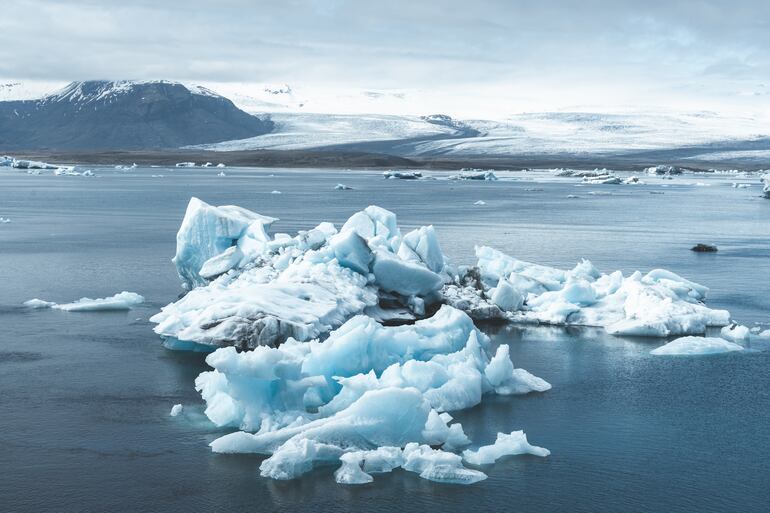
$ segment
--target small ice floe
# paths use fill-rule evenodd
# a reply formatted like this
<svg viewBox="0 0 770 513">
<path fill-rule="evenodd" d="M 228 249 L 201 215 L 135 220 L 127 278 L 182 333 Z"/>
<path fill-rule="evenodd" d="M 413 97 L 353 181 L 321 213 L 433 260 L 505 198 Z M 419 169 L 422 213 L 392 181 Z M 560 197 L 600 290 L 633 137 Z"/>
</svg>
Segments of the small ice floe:
<svg viewBox="0 0 770 513">
<path fill-rule="evenodd" d="M 751 184 L 745 183 L 743 183 L 733 182 L 732 185 L 733 188 L 747 188 L 751 187 Z"/>
<path fill-rule="evenodd" d="M 220 168 L 224 168 L 226 167 L 224 163 L 220 163 L 215 167 Z"/>
<path fill-rule="evenodd" d="M 207 167 L 211 167 L 214 165 L 210 162 L 205 162 L 207 163 L 202 164 L 201 167 L 204 167 L 209 168 Z"/>
<path fill-rule="evenodd" d="M 11 220 L 10 218 L 0 217 L 0 224 L 6 224 L 11 222 Z"/>
<path fill-rule="evenodd" d="M 181 162 L 175 164 L 175 167 L 181 168 L 186 167 L 195 167 L 197 163 L 193 162 Z"/>
<path fill-rule="evenodd" d="M 162 178 L 165 176 L 162 174 L 154 174 L 150 176 L 153 178 Z"/>
<path fill-rule="evenodd" d="M 170 415 L 170 416 L 175 417 L 181 414 L 183 410 L 183 405 L 181 404 L 176 404 L 171 408 Z"/>
<path fill-rule="evenodd" d="M 13 159 L 10 167 L 21 169 L 58 169 L 60 166 L 43 162 L 27 160 L 21 160 Z"/>
<path fill-rule="evenodd" d="M 503 433 L 498 433 L 496 441 L 491 445 L 483 446 L 476 450 L 467 450 L 463 451 L 463 460 L 472 465 L 488 465 L 494 463 L 502 457 L 525 454 L 529 454 L 544 457 L 550 455 L 550 451 L 544 448 L 531 445 L 528 441 L 525 432 L 521 431 L 514 431 L 509 434 Z"/>
<path fill-rule="evenodd" d="M 50 308 L 56 305 L 56 303 L 42 300 L 37 298 L 35 298 L 24 302 L 23 305 L 28 307 L 34 309 Z"/>
<path fill-rule="evenodd" d="M 646 183 L 642 181 L 636 176 L 631 176 L 631 177 L 624 179 L 622 183 L 628 185 L 643 185 Z"/>
<path fill-rule="evenodd" d="M 219 177 L 223 177 L 227 176 L 224 171 L 220 171 L 217 175 Z"/>
<path fill-rule="evenodd" d="M 462 170 L 459 174 L 451 175 L 447 178 L 450 180 L 466 180 L 489 181 L 497 181 L 498 178 L 493 171 L 469 170 Z"/>
<path fill-rule="evenodd" d="M 275 190 L 271 191 L 271 194 L 282 194 L 282 192 L 278 190 Z"/>
<path fill-rule="evenodd" d="M 96 176 L 93 172 L 92 170 L 86 170 L 81 173 L 81 176 L 90 177 Z"/>
<path fill-rule="evenodd" d="M 592 191 L 588 192 L 589 195 L 600 196 L 607 196 L 614 195 L 610 192 L 606 191 Z"/>
<path fill-rule="evenodd" d="M 422 173 L 418 171 L 394 171 L 389 171 L 383 172 L 383 177 L 386 179 L 397 179 L 412 180 L 424 178 L 423 177 Z"/>
<path fill-rule="evenodd" d="M 582 182 L 583 184 L 594 185 L 614 185 L 623 183 L 623 180 L 618 176 L 611 173 L 606 174 L 592 177 L 583 177 Z"/>
<path fill-rule="evenodd" d="M 580 198 L 578 197 L 580 196 L 571 194 L 566 196 L 567 199 L 575 199 Z"/>
<path fill-rule="evenodd" d="M 352 190 L 353 188 L 353 187 L 340 183 L 339 183 L 333 188 L 336 190 Z"/>
<path fill-rule="evenodd" d="M 722 338 L 693 336 L 686 336 L 674 340 L 649 352 L 653 355 L 695 355 L 716 354 L 728 352 L 741 351 L 745 349 L 742 346 L 733 342 L 728 341 Z"/>
<path fill-rule="evenodd" d="M 482 200 L 481 200 L 474 202 L 474 205 L 481 206 L 486 205 L 486 202 Z"/>
<path fill-rule="evenodd" d="M 110 297 L 93 299 L 85 297 L 71 303 L 59 304 L 38 299 L 33 299 L 25 302 L 24 305 L 34 309 L 47 308 L 51 308 L 66 311 L 76 312 L 85 311 L 98 311 L 127 310 L 135 306 L 144 302 L 144 297 L 138 294 L 125 291 Z"/>
<path fill-rule="evenodd" d="M 116 165 L 115 168 L 117 170 L 124 170 L 122 171 L 134 169 L 138 167 L 136 163 L 134 163 L 130 165 Z"/>
</svg>

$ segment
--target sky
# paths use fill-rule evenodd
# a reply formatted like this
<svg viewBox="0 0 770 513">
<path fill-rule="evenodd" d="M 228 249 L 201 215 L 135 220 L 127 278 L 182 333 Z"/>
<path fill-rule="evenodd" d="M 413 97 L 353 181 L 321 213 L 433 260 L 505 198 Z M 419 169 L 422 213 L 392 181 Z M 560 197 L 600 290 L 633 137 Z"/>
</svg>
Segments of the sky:
<svg viewBox="0 0 770 513">
<path fill-rule="evenodd" d="M 573 105 L 666 107 L 766 109 L 770 99 L 770 5 L 766 0 L 644 0 L 557 0 L 389 1 L 337 0 L 213 1 L 191 0 L 3 0 L 0 21 L 0 78 L 30 81 L 63 81 L 93 79 L 166 79 L 205 83 L 285 83 L 307 87 L 418 90 L 460 100 L 472 96 L 502 97 L 532 108 L 566 108 Z"/>
</svg>

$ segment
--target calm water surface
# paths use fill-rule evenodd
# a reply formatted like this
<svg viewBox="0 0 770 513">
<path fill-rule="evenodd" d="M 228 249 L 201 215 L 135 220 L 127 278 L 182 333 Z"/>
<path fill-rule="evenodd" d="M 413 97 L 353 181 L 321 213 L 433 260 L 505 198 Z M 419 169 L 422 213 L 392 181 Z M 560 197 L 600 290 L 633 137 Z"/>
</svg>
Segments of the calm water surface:
<svg viewBox="0 0 770 513">
<path fill-rule="evenodd" d="M 770 351 L 697 358 L 653 358 L 648 351 L 661 342 L 610 337 L 596 330 L 484 326 L 496 343 L 510 343 L 513 362 L 554 384 L 550 392 L 522 397 L 486 397 L 481 406 L 455 414 L 476 444 L 490 443 L 498 432 L 524 428 L 532 443 L 551 449 L 550 458 L 509 457 L 486 469 L 490 479 L 471 487 L 438 485 L 401 471 L 376 476 L 374 484 L 347 488 L 333 483 L 333 467 L 319 468 L 298 481 L 278 482 L 258 477 L 260 457 L 213 455 L 206 444 L 224 432 L 207 423 L 192 380 L 207 367 L 200 355 L 163 350 L 146 319 L 181 292 L 172 264 L 176 231 L 190 195 L 214 204 L 236 204 L 282 219 L 274 228 L 291 233 L 326 220 L 338 223 L 372 202 L 397 212 L 402 228 L 435 224 L 445 252 L 457 263 L 473 263 L 473 244 L 487 244 L 526 260 L 569 268 L 585 256 L 603 271 L 666 268 L 711 287 L 709 305 L 729 309 L 742 324 L 770 326 L 770 202 L 758 198 L 759 188 L 733 189 L 731 177 L 682 177 L 669 181 L 653 179 L 643 186 L 576 186 L 575 180 L 553 180 L 546 175 L 517 173 L 498 183 L 382 180 L 377 172 L 225 169 L 225 178 L 212 169 L 137 169 L 126 172 L 96 167 L 97 178 L 32 176 L 5 169 L 0 172 L 0 215 L 13 221 L 0 226 L 0 428 L 5 443 L 0 455 L 0 512 L 112 511 L 419 511 L 766 512 L 770 505 Z M 19 303 L 34 297 L 65 303 L 83 296 L 102 297 L 126 290 L 144 294 L 148 303 L 127 313 L 77 313 L 26 310 Z M 694 254 L 688 248 L 699 241 L 718 244 L 718 254 Z M 185 404 L 184 414 L 174 419 L 167 414 L 174 403 Z M 339 182 L 354 186 L 353 191 L 333 191 Z"/>
</svg>

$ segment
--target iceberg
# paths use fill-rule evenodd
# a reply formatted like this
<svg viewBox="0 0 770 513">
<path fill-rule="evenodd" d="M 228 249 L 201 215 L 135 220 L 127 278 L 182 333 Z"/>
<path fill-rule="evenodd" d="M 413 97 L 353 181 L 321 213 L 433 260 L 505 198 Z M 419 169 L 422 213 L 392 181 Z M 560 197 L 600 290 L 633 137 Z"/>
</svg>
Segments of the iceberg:
<svg viewBox="0 0 770 513">
<path fill-rule="evenodd" d="M 195 384 L 206 404 L 205 414 L 215 425 L 240 429 L 211 442 L 212 450 L 219 453 L 254 453 L 270 455 L 260 466 L 262 476 L 278 479 L 293 479 L 319 465 L 343 464 L 335 474 L 337 482 L 352 484 L 371 482 L 370 472 L 387 472 L 399 466 L 434 481 L 471 484 L 487 476 L 462 467 L 462 458 L 453 452 L 470 443 L 460 424 L 450 424 L 452 417 L 445 412 L 469 408 L 480 403 L 484 394 L 522 394 L 549 390 L 548 382 L 512 365 L 507 345 L 501 345 L 490 358 L 490 339 L 476 328 L 465 313 L 445 305 L 433 317 L 402 326 L 384 326 L 365 316 L 356 316 L 331 333 L 325 341 L 314 340 L 303 343 L 291 338 L 277 347 L 257 347 L 253 351 L 239 352 L 233 347 L 219 348 L 205 359 L 214 370 L 200 374 Z M 436 451 L 429 446 L 442 446 Z"/>
<path fill-rule="evenodd" d="M 729 341 L 737 343 L 745 343 L 750 341 L 751 333 L 748 327 L 734 323 L 730 325 L 723 327 L 720 332 L 721 337 Z"/>
<path fill-rule="evenodd" d="M 477 266 L 469 269 L 442 290 L 445 301 L 479 319 L 496 318 L 523 323 L 604 327 L 609 334 L 639 336 L 665 337 L 675 335 L 703 335 L 708 327 L 719 327 L 729 325 L 729 311 L 710 309 L 703 304 L 709 288 L 662 269 L 656 269 L 644 275 L 638 271 L 625 278 L 619 270 L 609 274 L 600 273 L 589 261 L 584 260 L 571 270 L 563 270 L 522 261 L 488 247 L 476 247 Z"/>
<path fill-rule="evenodd" d="M 246 348 L 277 345 L 290 338 L 305 341 L 324 336 L 352 317 L 379 306 L 384 319 L 390 311 L 401 311 L 405 308 L 420 316 L 424 315 L 426 305 L 441 302 L 440 289 L 451 279 L 433 226 L 421 227 L 402 236 L 395 214 L 379 207 L 371 206 L 351 216 L 338 231 L 331 223 L 322 223 L 312 230 L 301 231 L 294 237 L 284 234 L 267 235 L 267 229 L 277 220 L 234 206 L 215 207 L 192 197 L 177 236 L 177 250 L 173 261 L 187 294 L 150 319 L 157 324 L 155 331 L 165 339 L 168 347 L 185 348 L 192 344 L 215 347 L 230 345 Z"/>
<path fill-rule="evenodd" d="M 35 298 L 24 302 L 23 305 L 33 309 L 37 309 L 50 308 L 56 305 L 56 303 L 42 300 L 37 298 Z"/>
<path fill-rule="evenodd" d="M 497 181 L 498 178 L 493 171 L 464 171 L 458 174 L 448 176 L 448 180 L 467 180 L 490 181 Z"/>
<path fill-rule="evenodd" d="M 763 186 L 763 196 L 766 198 L 770 199 L 770 173 L 766 173 L 768 174 L 764 174 L 761 178 Z"/>
<path fill-rule="evenodd" d="M 742 346 L 721 338 L 688 336 L 676 339 L 662 346 L 652 350 L 649 354 L 656 355 L 698 355 L 715 354 L 745 350 Z"/>
</svg>

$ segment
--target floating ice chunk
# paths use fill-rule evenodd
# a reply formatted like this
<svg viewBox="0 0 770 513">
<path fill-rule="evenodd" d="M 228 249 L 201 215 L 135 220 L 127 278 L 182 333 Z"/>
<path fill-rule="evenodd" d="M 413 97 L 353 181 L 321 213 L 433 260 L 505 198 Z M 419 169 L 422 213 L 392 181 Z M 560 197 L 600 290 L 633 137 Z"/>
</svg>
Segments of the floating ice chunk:
<svg viewBox="0 0 770 513">
<path fill-rule="evenodd" d="M 170 412 L 170 416 L 175 417 L 182 413 L 183 409 L 183 405 L 181 404 L 175 404 L 172 408 Z"/>
<path fill-rule="evenodd" d="M 201 167 L 208 168 L 208 167 L 212 167 L 214 165 L 210 162 L 207 162 L 203 164 L 202 163 Z"/>
<path fill-rule="evenodd" d="M 653 355 L 697 355 L 714 354 L 737 351 L 741 351 L 745 348 L 735 343 L 720 338 L 688 336 L 676 339 L 649 352 Z"/>
<path fill-rule="evenodd" d="M 11 222 L 11 220 L 10 218 L 0 217 L 0 224 L 6 224 Z"/>
<path fill-rule="evenodd" d="M 650 175 L 679 175 L 684 172 L 684 168 L 679 167 L 675 166 L 665 165 L 658 165 L 656 166 L 645 168 L 645 172 Z"/>
<path fill-rule="evenodd" d="M 353 188 L 353 187 L 340 183 L 339 183 L 333 188 L 336 190 L 352 190 Z"/>
<path fill-rule="evenodd" d="M 14 160 L 15 159 L 9 156 L 0 156 L 0 167 L 11 167 L 13 164 Z"/>
<path fill-rule="evenodd" d="M 71 303 L 53 305 L 52 308 L 61 310 L 74 312 L 83 311 L 96 311 L 127 310 L 144 302 L 144 297 L 135 293 L 123 291 L 110 297 L 93 299 L 85 297 Z"/>
<path fill-rule="evenodd" d="M 394 213 L 380 207 L 374 206 L 370 206 L 360 212 L 356 213 L 348 219 L 339 232 L 352 230 L 368 241 L 376 237 L 389 241 L 400 236 L 400 231 L 397 224 L 397 219 Z"/>
<path fill-rule="evenodd" d="M 751 333 L 748 327 L 734 323 L 730 325 L 723 327 L 720 332 L 721 337 L 736 343 L 744 343 L 750 340 Z"/>
<path fill-rule="evenodd" d="M 462 464 L 462 458 L 456 454 L 434 449 L 426 445 L 420 445 L 416 443 L 409 443 L 404 449 L 403 455 L 405 461 L 403 465 L 404 470 L 417 473 L 424 479 L 442 483 L 459 484 L 472 484 L 483 480 L 488 477 L 482 472 L 465 468 Z"/>
<path fill-rule="evenodd" d="M 491 445 L 483 446 L 476 450 L 467 450 L 463 451 L 463 460 L 472 465 L 487 465 L 495 462 L 502 457 L 525 454 L 529 454 L 544 457 L 550 455 L 550 451 L 544 448 L 531 445 L 528 441 L 524 431 L 514 431 L 509 434 L 503 433 L 498 433 L 495 443 Z"/>
<path fill-rule="evenodd" d="M 193 162 L 181 162 L 175 164 L 175 167 L 181 168 L 184 167 L 195 167 L 197 163 Z"/>
<path fill-rule="evenodd" d="M 458 174 L 452 175 L 447 178 L 450 180 L 468 180 L 491 181 L 497 181 L 498 178 L 493 171 L 465 171 Z"/>
<path fill-rule="evenodd" d="M 224 171 L 220 171 L 217 175 L 219 177 L 225 177 L 227 176 L 225 172 Z"/>
<path fill-rule="evenodd" d="M 215 166 L 218 168 L 224 168 L 227 166 L 223 163 L 219 163 Z"/>
<path fill-rule="evenodd" d="M 193 197 L 189 203 L 182 223 L 176 237 L 177 243 L 176 255 L 173 260 L 185 288 L 189 289 L 206 283 L 205 279 L 198 273 L 206 261 L 234 245 L 254 221 L 260 221 L 265 227 L 277 220 L 236 206 L 225 206 L 215 207 Z"/>
<path fill-rule="evenodd" d="M 56 303 L 42 300 L 37 298 L 35 298 L 22 303 L 26 306 L 30 308 L 37 309 L 50 308 L 56 305 Z"/>
<path fill-rule="evenodd" d="M 271 191 L 271 194 L 275 195 L 279 195 L 283 193 L 282 192 L 278 190 L 275 190 Z"/>
<path fill-rule="evenodd" d="M 610 173 L 610 174 L 599 175 L 594 177 L 587 177 L 587 176 L 582 179 L 582 183 L 586 184 L 597 185 L 604 185 L 611 184 L 609 185 L 620 184 L 624 181 L 619 177 L 615 175 Z"/>
<path fill-rule="evenodd" d="M 762 175 L 761 180 L 763 184 L 763 196 L 766 198 L 770 199 L 770 173 L 769 173 Z"/>
<path fill-rule="evenodd" d="M 419 179 L 423 177 L 422 173 L 418 171 L 387 171 L 382 174 L 385 179 L 401 179 L 412 180 Z"/>
<path fill-rule="evenodd" d="M 373 481 L 373 477 L 362 470 L 361 466 L 363 457 L 363 452 L 352 452 L 341 455 L 340 460 L 343 464 L 335 473 L 335 482 L 342 484 L 365 484 Z"/>
<path fill-rule="evenodd" d="M 482 200 L 479 200 L 475 202 L 474 205 L 481 206 L 486 205 L 486 202 Z"/>
<path fill-rule="evenodd" d="M 27 160 L 21 160 L 13 159 L 11 166 L 15 168 L 22 169 L 58 169 L 59 166 L 43 162 Z"/>
</svg>

